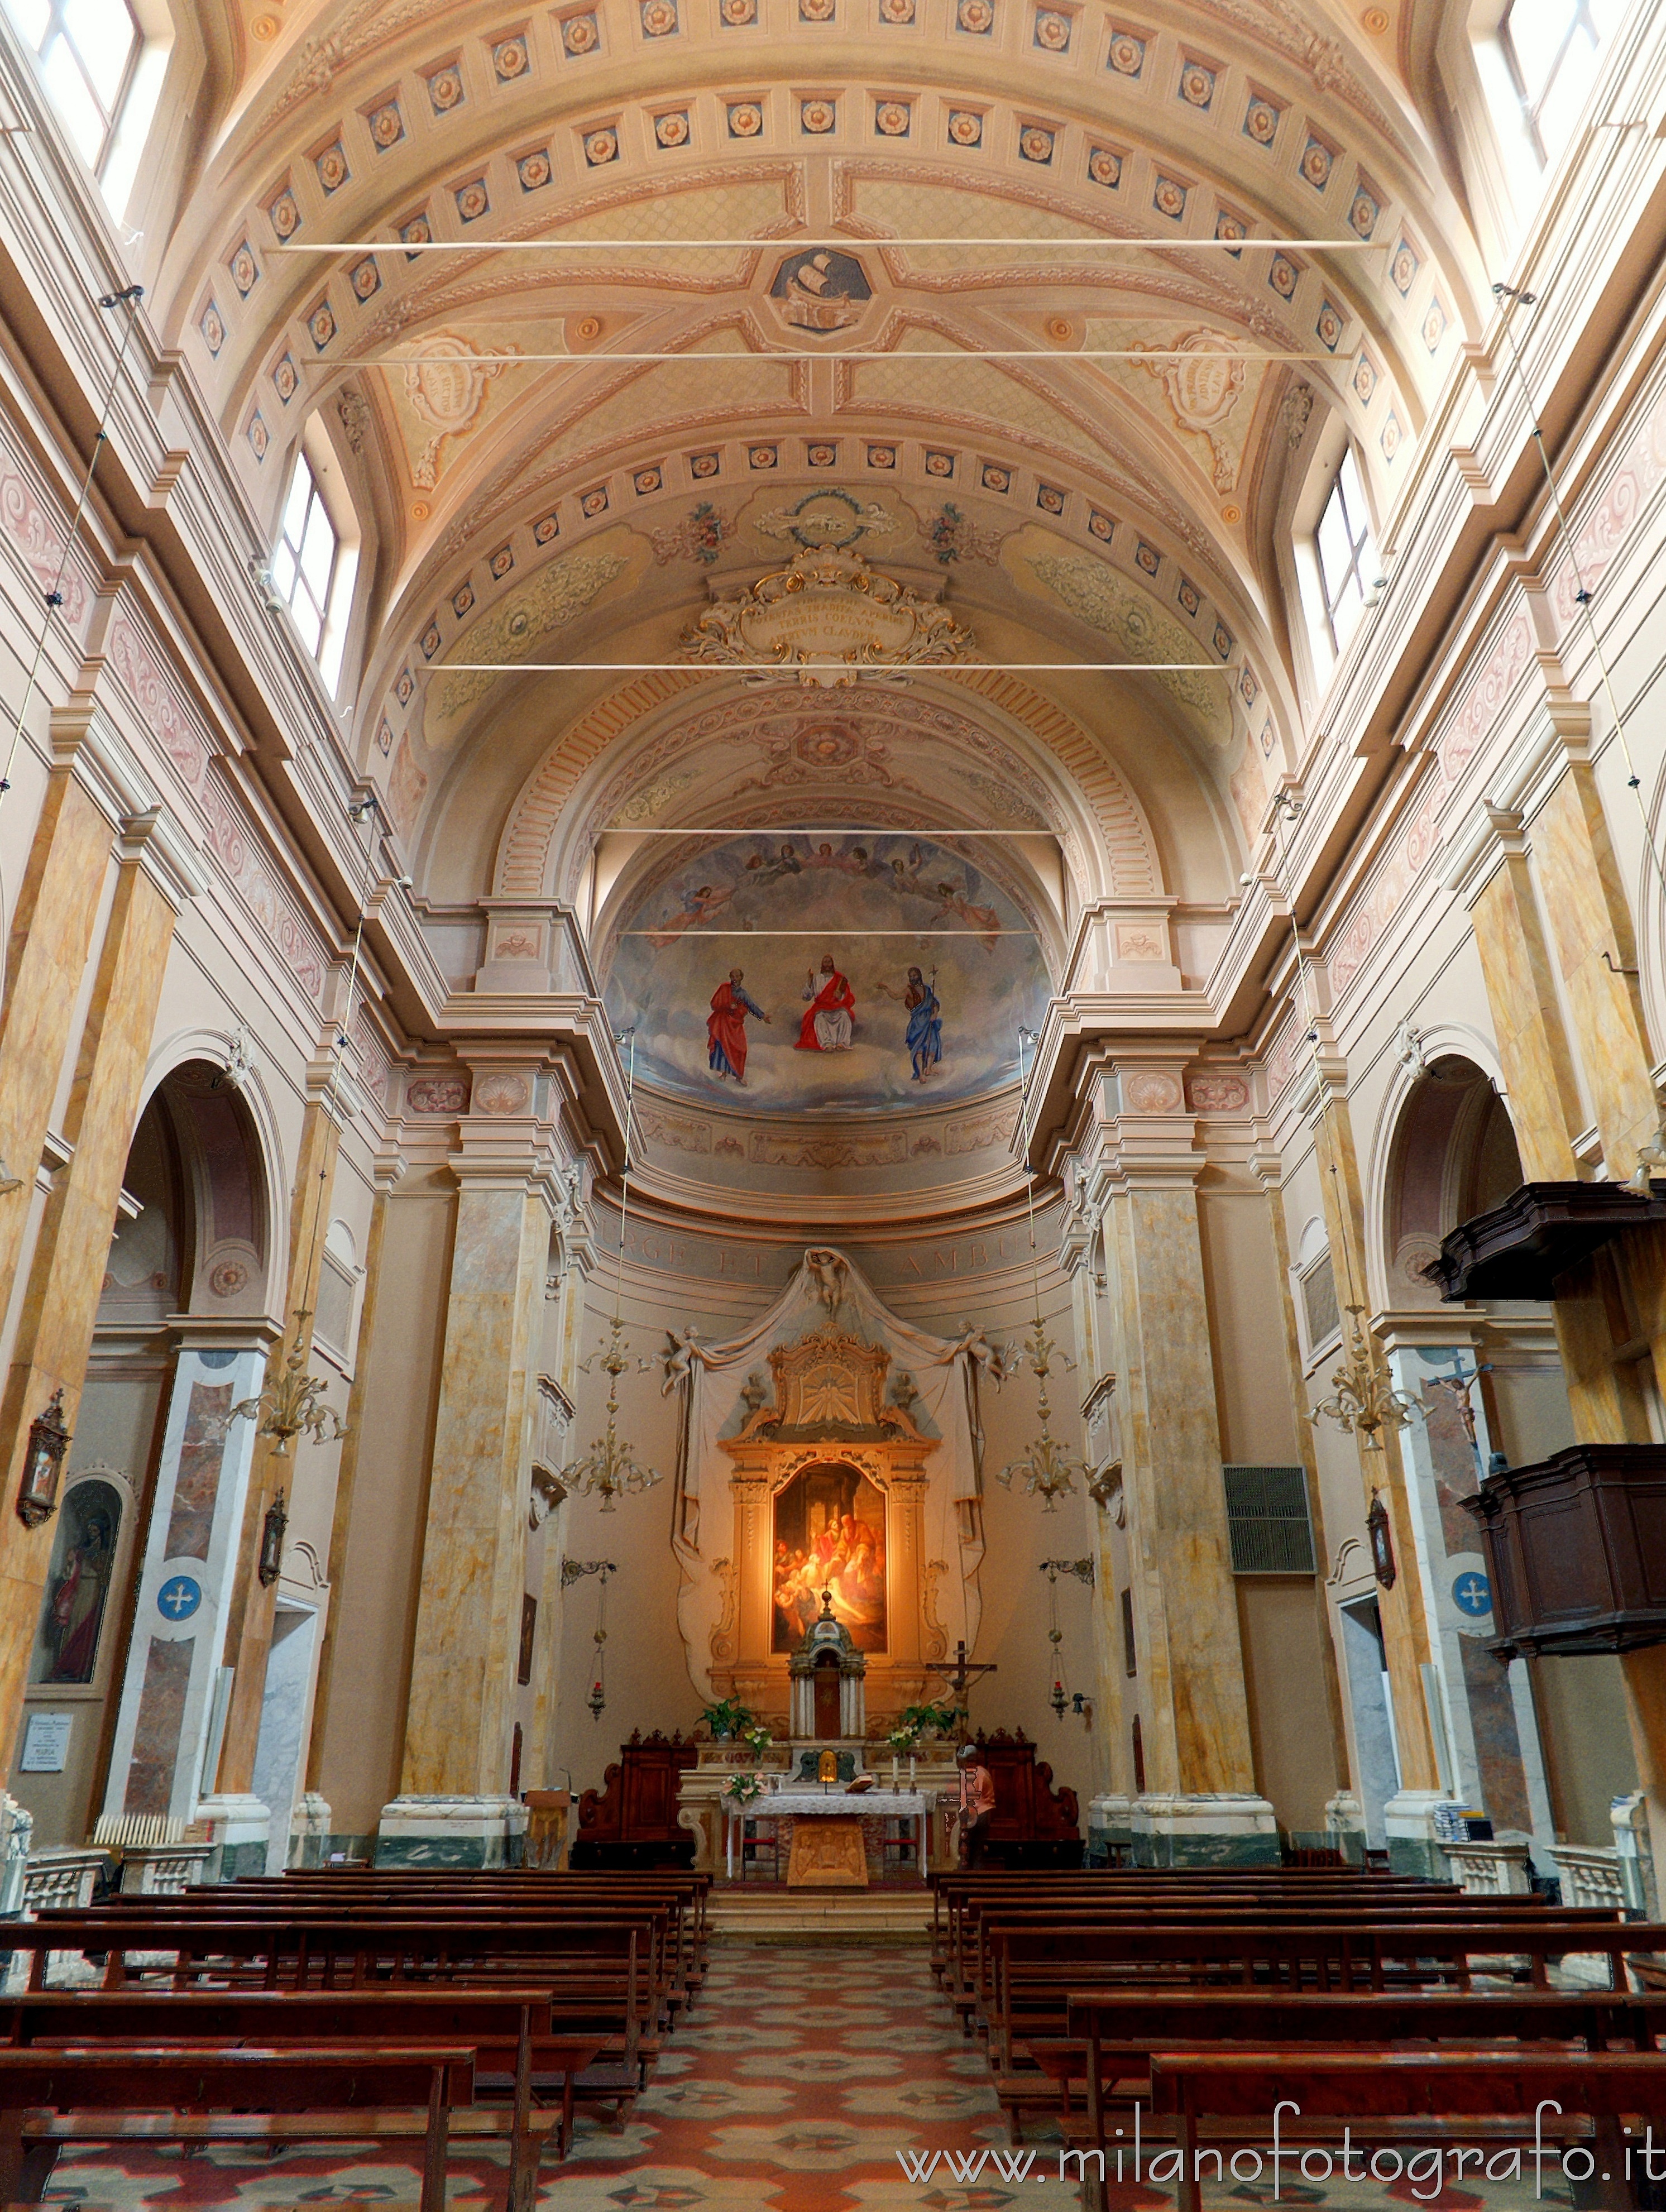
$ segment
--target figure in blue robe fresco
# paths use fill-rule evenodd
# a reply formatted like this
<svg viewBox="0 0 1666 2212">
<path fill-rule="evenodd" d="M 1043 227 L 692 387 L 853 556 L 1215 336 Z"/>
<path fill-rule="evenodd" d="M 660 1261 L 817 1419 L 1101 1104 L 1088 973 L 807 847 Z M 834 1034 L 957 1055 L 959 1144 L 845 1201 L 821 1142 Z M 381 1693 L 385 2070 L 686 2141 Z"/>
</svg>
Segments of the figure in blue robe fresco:
<svg viewBox="0 0 1666 2212">
<path fill-rule="evenodd" d="M 909 1017 L 904 1040 L 905 1047 L 910 1054 L 914 1081 L 922 1081 L 930 1069 L 940 1062 L 942 1055 L 942 1022 L 940 1001 L 935 990 L 935 968 L 930 981 L 926 980 L 918 966 L 909 968 L 906 986 L 901 990 L 882 981 L 878 987 L 883 995 L 900 1000 Z"/>
</svg>

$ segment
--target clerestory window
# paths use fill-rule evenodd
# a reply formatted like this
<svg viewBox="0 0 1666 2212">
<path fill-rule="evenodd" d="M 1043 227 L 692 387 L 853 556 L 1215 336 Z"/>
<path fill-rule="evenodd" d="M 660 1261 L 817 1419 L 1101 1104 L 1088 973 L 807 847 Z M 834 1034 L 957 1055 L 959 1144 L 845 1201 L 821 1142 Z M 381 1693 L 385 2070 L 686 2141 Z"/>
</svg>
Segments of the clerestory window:
<svg viewBox="0 0 1666 2212">
<path fill-rule="evenodd" d="M 1320 514 L 1313 542 L 1324 622 L 1333 651 L 1339 655 L 1346 646 L 1375 581 L 1375 558 L 1367 502 L 1352 447 L 1346 451 Z"/>
<path fill-rule="evenodd" d="M 139 21 L 130 0 L 7 0 L 8 9 L 22 37 L 36 54 L 46 89 L 74 143 L 94 173 L 101 176 L 143 45 Z"/>
<path fill-rule="evenodd" d="M 1501 24 L 1501 40 L 1538 159 L 1545 164 L 1566 141 L 1595 77 L 1598 50 L 1617 10 L 1616 0 L 1510 0 Z"/>
<path fill-rule="evenodd" d="M 317 471 L 305 450 L 298 453 L 271 563 L 271 581 L 288 610 L 302 642 L 333 690 L 340 675 L 345 627 L 356 565 L 356 539 L 349 544 L 331 510 Z"/>
</svg>

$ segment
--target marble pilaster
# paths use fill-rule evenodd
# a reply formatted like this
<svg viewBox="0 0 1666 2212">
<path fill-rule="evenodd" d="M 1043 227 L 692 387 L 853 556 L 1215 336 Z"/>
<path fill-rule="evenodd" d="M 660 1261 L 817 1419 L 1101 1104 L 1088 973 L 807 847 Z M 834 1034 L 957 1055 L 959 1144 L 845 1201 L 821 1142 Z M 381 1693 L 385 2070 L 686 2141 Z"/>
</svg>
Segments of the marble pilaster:
<svg viewBox="0 0 1666 2212">
<path fill-rule="evenodd" d="M 120 842 L 115 884 L 82 1032 L 62 1132 L 71 1152 L 53 1178 L 34 1247 L 0 1408 L 0 1711 L 14 1714 L 20 1706 L 56 1528 L 52 1521 L 28 1529 L 10 1510 L 32 1422 L 61 1389 L 64 1423 L 73 1431 L 85 1376 L 123 1175 L 141 1102 L 146 1062 L 178 908 L 203 880 L 153 814 L 134 820 Z"/>
<path fill-rule="evenodd" d="M 0 1312 L 9 1307 L 30 1211 L 29 1193 L 42 1152 L 98 914 L 112 840 L 112 823 L 67 763 L 51 775 L 12 918 L 0 1015 L 0 1170 L 21 1177 L 21 1187 L 0 1197 Z"/>
<path fill-rule="evenodd" d="M 340 1445 L 326 1578 L 332 1592 L 345 1589 L 351 1516 L 364 1438 L 365 1408 L 371 1365 L 362 1351 L 356 1363 L 345 1417 L 347 1434 Z M 375 1164 L 375 1189 L 368 1234 L 358 1325 L 358 1344 L 362 1349 L 374 1344 L 389 1199 L 403 1171 L 403 1163 L 395 1158 Z M 319 1791 L 339 1628 L 337 1611 L 333 1605 L 326 1614 L 318 1666 L 304 1784 L 310 1798 Z"/>
<path fill-rule="evenodd" d="M 416 1834 L 411 1800 L 505 1802 L 527 1528 L 530 1438 L 537 1349 L 552 1221 L 559 1203 L 548 1128 L 520 1115 L 467 1121 L 453 1165 L 459 1186 L 399 1797 L 384 1817 L 383 1843 L 404 1852 Z M 435 1835 L 454 1836 L 456 1817 L 447 1813 Z"/>
<path fill-rule="evenodd" d="M 1112 1279 L 1129 1577 L 1138 1656 L 1142 1747 L 1147 1790 L 1170 1798 L 1253 1793 L 1256 1779 L 1221 1473 L 1221 1449 L 1195 1179 L 1202 1165 L 1177 1068 L 1119 1069 L 1105 1142 L 1110 1172 L 1104 1220 L 1107 1271 Z"/>
<path fill-rule="evenodd" d="M 1489 810 L 1490 839 L 1476 834 L 1468 900 L 1511 1103 L 1512 1121 L 1524 1174 L 1530 1179 L 1571 1180 L 1578 1171 L 1573 1141 L 1584 1116 L 1572 1064 L 1577 1051 L 1609 1175 L 1624 1178 L 1636 1169 L 1639 1146 L 1656 1135 L 1661 1118 L 1636 992 L 1635 933 L 1590 769 L 1576 756 L 1532 815 L 1532 848 L 1539 865 L 1535 890 L 1522 829 L 1531 799 L 1531 759 L 1505 795 L 1522 811 Z M 1600 1251 L 1559 1279 L 1553 1310 L 1576 1440 L 1621 1443 L 1648 1436 L 1633 1378 L 1617 1363 L 1614 1314 L 1630 1306 L 1651 1352 L 1657 1385 L 1666 1389 L 1666 1237 L 1655 1231 Z M 1622 1655 L 1620 1662 L 1651 1861 L 1642 1879 L 1659 1888 L 1658 1863 L 1666 1848 L 1666 1647 Z M 1572 1035 L 1563 1025 L 1546 965 L 1554 949 L 1566 996 Z"/>
<path fill-rule="evenodd" d="M 1374 1492 L 1382 1497 L 1387 1513 L 1398 1571 L 1391 1587 L 1377 1586 L 1377 1597 L 1390 1686 L 1395 1745 L 1402 1788 L 1439 1793 L 1439 1762 L 1425 1695 L 1423 1668 L 1431 1661 L 1431 1634 L 1423 1579 L 1415 1570 L 1417 1547 L 1399 1437 L 1385 1426 L 1372 1442 L 1355 1434 L 1361 1478 L 1361 1522 Z M 1363 1203 L 1343 1072 L 1335 1061 L 1320 1064 L 1312 1117 L 1325 1222 L 1340 1305 L 1350 1304 L 1349 1285 L 1364 1284 Z M 1368 1359 L 1380 1367 L 1383 1353 L 1360 1314 L 1360 1340 Z M 1352 1301 L 1363 1304 L 1362 1293 L 1355 1289 Z"/>
</svg>

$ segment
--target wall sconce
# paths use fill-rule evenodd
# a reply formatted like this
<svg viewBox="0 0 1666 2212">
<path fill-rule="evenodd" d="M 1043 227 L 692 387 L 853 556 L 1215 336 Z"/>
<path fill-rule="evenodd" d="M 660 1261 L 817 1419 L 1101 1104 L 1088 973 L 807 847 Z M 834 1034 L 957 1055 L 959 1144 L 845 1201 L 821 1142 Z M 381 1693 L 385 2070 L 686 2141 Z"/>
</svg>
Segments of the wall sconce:
<svg viewBox="0 0 1666 2212">
<path fill-rule="evenodd" d="M 63 1389 L 61 1385 L 53 1394 L 46 1410 L 31 1423 L 28 1431 L 22 1476 L 16 1503 L 17 1516 L 32 1528 L 43 1523 L 56 1510 L 58 1486 L 70 1434 L 63 1422 Z"/>
<path fill-rule="evenodd" d="M 277 1579 L 280 1573 L 283 1543 L 288 1518 L 283 1494 L 280 1492 L 268 1509 L 263 1522 L 258 1569 L 258 1580 L 263 1588 L 270 1588 Z"/>
</svg>

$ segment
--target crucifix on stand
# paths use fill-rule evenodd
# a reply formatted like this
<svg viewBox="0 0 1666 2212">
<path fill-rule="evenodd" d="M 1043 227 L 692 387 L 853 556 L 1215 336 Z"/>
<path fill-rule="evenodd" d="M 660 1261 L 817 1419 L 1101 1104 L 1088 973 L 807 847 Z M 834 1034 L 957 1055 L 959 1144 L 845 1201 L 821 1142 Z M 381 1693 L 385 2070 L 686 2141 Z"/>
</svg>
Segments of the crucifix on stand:
<svg viewBox="0 0 1666 2212">
<path fill-rule="evenodd" d="M 964 1718 L 969 1718 L 968 1693 L 974 1680 L 999 1670 L 994 1662 L 972 1662 L 969 1661 L 966 1644 L 964 1639 L 957 1644 L 953 1665 L 944 1662 L 927 1662 L 927 1671 L 943 1676 L 945 1688 L 953 1693 L 957 1708 Z"/>
</svg>

